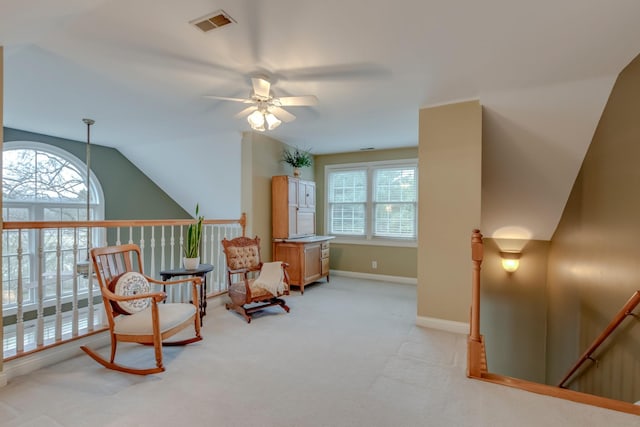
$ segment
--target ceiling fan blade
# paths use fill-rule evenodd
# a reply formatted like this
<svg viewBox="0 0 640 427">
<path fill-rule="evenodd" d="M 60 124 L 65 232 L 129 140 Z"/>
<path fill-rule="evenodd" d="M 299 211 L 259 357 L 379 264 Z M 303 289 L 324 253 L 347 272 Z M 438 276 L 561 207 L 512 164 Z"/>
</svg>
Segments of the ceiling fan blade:
<svg viewBox="0 0 640 427">
<path fill-rule="evenodd" d="M 240 98 L 225 97 L 212 95 L 204 95 L 204 97 L 216 99 L 221 100 L 232 101 L 236 102 L 249 103 L 253 103 L 253 100 L 250 99 Z"/>
<path fill-rule="evenodd" d="M 289 122 L 294 121 L 296 117 L 292 114 L 285 110 L 279 107 L 275 106 L 269 108 L 269 111 L 276 116 L 276 117 L 284 122 Z"/>
<path fill-rule="evenodd" d="M 345 64 L 337 64 L 333 65 L 281 70 L 274 70 L 273 74 L 289 81 L 321 81 L 360 80 L 364 79 L 377 80 L 390 78 L 392 74 L 390 70 L 375 64 L 367 63 L 349 63 Z"/>
<path fill-rule="evenodd" d="M 275 100 L 277 102 L 282 106 L 309 106 L 318 104 L 318 100 L 316 96 L 312 95 L 303 95 L 301 96 L 294 96 L 280 97 Z"/>
<path fill-rule="evenodd" d="M 264 98 L 268 98 L 270 90 L 270 82 L 262 78 L 252 78 L 253 90 L 255 95 Z"/>
<path fill-rule="evenodd" d="M 255 106 L 250 106 L 244 109 L 235 115 L 234 116 L 235 119 L 241 118 L 256 110 L 257 110 L 257 106 L 253 105 Z"/>
<path fill-rule="evenodd" d="M 249 51 L 252 57 L 252 62 L 257 64 L 262 62 L 262 56 L 264 48 L 264 27 L 265 21 L 263 18 L 265 10 L 268 7 L 262 5 L 262 2 L 255 2 L 251 0 L 244 0 L 247 4 L 246 19 L 246 26 L 248 30 Z"/>
</svg>

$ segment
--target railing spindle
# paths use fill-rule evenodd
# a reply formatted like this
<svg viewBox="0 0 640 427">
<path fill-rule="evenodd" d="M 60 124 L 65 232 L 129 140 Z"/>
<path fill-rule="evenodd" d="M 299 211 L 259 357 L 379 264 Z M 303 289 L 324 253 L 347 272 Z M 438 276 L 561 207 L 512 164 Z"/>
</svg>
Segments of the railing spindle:
<svg viewBox="0 0 640 427">
<path fill-rule="evenodd" d="M 16 316 L 17 320 L 16 331 L 16 351 L 18 354 L 24 352 L 24 314 L 23 310 L 24 296 L 24 280 L 22 270 L 23 272 L 23 258 L 22 235 L 22 229 L 18 229 L 18 247 L 17 251 L 18 265 L 17 299 L 17 309 Z"/>
<path fill-rule="evenodd" d="M 175 236 L 174 232 L 175 230 L 175 226 L 171 225 L 173 226 L 170 226 L 170 264 L 169 268 L 172 269 L 174 268 L 175 264 L 174 265 L 175 259 Z"/>
<path fill-rule="evenodd" d="M 200 262 L 202 263 L 206 263 L 206 258 L 207 260 L 206 254 L 208 246 L 209 237 L 207 233 L 207 225 L 203 225 L 201 233 L 202 233 L 202 242 L 201 249 L 202 249 L 200 254 L 201 258 Z"/>
<path fill-rule="evenodd" d="M 72 288 L 72 336 L 74 337 L 78 336 L 79 332 L 79 318 L 78 295 L 78 273 L 76 268 L 73 269 Z M 78 233 L 79 229 L 74 227 L 74 231 L 73 236 L 74 236 L 73 247 L 73 258 L 74 266 L 78 266 Z"/>
<path fill-rule="evenodd" d="M 161 262 L 160 269 L 161 271 L 165 270 L 165 248 L 166 244 L 165 233 L 165 227 L 161 225 Z"/>
<path fill-rule="evenodd" d="M 141 252 L 141 258 L 140 262 L 145 259 L 145 248 L 144 231 L 144 227 L 140 227 L 140 238 L 139 245 Z"/>
<path fill-rule="evenodd" d="M 44 295 L 43 277 L 42 273 L 44 269 L 43 255 L 44 251 L 43 244 L 43 229 L 39 229 L 38 247 L 37 278 L 37 316 L 36 339 L 37 348 L 43 346 L 44 342 Z"/>
<path fill-rule="evenodd" d="M 59 227 L 56 234 L 57 238 L 56 243 L 56 294 L 55 298 L 56 304 L 55 333 L 55 341 L 60 341 L 62 338 L 62 277 L 61 273 L 62 267 L 62 258 L 61 260 L 62 252 L 61 243 L 62 235 Z"/>
<path fill-rule="evenodd" d="M 149 274 L 151 277 L 155 277 L 156 273 L 155 262 L 155 227 L 151 225 L 150 248 L 151 252 L 150 261 L 150 267 Z"/>
<path fill-rule="evenodd" d="M 88 304 L 87 302 L 88 310 L 87 327 L 88 331 L 94 331 L 94 318 L 95 314 L 93 292 L 93 263 L 89 261 L 87 278 L 88 300 Z M 92 228 L 87 228 L 87 255 L 92 247 Z"/>
</svg>

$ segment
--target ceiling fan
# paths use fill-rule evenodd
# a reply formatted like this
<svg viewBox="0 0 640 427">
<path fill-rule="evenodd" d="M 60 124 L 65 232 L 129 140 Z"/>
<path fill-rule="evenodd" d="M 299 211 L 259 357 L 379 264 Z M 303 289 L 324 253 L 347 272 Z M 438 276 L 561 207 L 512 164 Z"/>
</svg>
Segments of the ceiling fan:
<svg viewBox="0 0 640 427">
<path fill-rule="evenodd" d="M 222 100 L 240 102 L 252 105 L 239 112 L 233 117 L 238 118 L 248 115 L 247 120 L 253 130 L 260 131 L 271 130 L 277 127 L 283 122 L 290 122 L 296 119 L 294 115 L 282 108 L 285 106 L 309 106 L 316 105 L 318 101 L 317 97 L 313 95 L 274 97 L 270 90 L 271 84 L 267 77 L 259 76 L 251 78 L 253 88 L 252 95 L 248 98 L 235 98 L 210 95 L 206 95 L 206 97 Z"/>
</svg>

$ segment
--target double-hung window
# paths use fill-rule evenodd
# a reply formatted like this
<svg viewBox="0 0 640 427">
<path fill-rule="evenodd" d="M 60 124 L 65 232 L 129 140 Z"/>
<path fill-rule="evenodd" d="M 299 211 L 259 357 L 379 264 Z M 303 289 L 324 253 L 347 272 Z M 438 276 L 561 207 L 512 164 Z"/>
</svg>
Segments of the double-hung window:
<svg viewBox="0 0 640 427">
<path fill-rule="evenodd" d="M 403 161 L 375 162 L 326 166 L 326 227 L 327 233 L 335 236 L 362 240 L 392 240 L 415 241 L 417 236 L 417 160 L 404 160 Z"/>
</svg>

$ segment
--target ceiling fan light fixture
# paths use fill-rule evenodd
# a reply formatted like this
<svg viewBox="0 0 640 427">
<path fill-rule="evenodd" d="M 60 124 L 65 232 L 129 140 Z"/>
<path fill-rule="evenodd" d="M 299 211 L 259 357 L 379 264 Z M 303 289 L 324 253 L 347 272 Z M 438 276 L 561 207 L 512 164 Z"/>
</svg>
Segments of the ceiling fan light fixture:
<svg viewBox="0 0 640 427">
<path fill-rule="evenodd" d="M 221 100 L 239 102 L 251 105 L 235 115 L 234 118 L 246 117 L 251 129 L 257 131 L 273 130 L 280 126 L 283 122 L 288 123 L 295 120 L 296 116 L 281 107 L 284 106 L 293 106 L 291 107 L 316 105 L 319 100 L 313 95 L 274 97 L 271 91 L 271 83 L 265 76 L 256 76 L 251 78 L 253 90 L 248 98 L 234 98 L 225 96 L 205 95 L 208 97 Z"/>
<path fill-rule="evenodd" d="M 247 117 L 247 120 L 253 130 L 262 131 L 266 130 L 265 129 L 265 119 L 264 115 L 261 111 L 257 110 L 256 110 Z"/>
<path fill-rule="evenodd" d="M 271 113 L 267 113 L 266 115 L 265 113 L 265 119 L 267 123 L 267 126 L 268 130 L 272 130 L 278 127 L 282 122 L 275 115 Z"/>
</svg>

